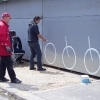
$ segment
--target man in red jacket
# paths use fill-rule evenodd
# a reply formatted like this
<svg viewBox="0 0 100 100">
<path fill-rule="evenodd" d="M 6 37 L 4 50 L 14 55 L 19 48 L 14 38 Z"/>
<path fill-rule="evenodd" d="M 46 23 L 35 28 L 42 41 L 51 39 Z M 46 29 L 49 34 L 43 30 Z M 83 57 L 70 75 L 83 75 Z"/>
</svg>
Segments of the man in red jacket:
<svg viewBox="0 0 100 100">
<path fill-rule="evenodd" d="M 9 13 L 6 12 L 2 14 L 2 18 L 0 20 L 0 55 L 1 59 L 0 64 L 0 82 L 4 82 L 9 81 L 9 80 L 5 78 L 6 70 L 7 67 L 8 73 L 12 83 L 21 83 L 21 81 L 20 80 L 16 78 L 16 75 L 13 68 L 13 62 L 11 57 L 12 53 L 12 42 L 9 31 L 9 25 L 8 24 L 11 18 Z"/>
</svg>

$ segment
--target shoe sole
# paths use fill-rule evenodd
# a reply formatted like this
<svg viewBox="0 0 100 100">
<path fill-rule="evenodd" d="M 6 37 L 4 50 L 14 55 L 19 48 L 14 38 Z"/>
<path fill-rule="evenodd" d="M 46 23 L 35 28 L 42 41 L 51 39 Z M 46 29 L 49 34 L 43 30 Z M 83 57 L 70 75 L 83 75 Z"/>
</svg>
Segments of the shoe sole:
<svg viewBox="0 0 100 100">
<path fill-rule="evenodd" d="M 32 69 L 28 69 L 31 70 L 36 70 L 36 68 Z"/>
<path fill-rule="evenodd" d="M 12 83 L 16 83 L 17 84 L 22 82 L 10 82 Z"/>
<path fill-rule="evenodd" d="M 45 70 L 36 70 L 39 71 L 47 71 Z"/>
<path fill-rule="evenodd" d="M 10 80 L 4 81 L 0 80 L 0 82 L 8 82 Z"/>
</svg>

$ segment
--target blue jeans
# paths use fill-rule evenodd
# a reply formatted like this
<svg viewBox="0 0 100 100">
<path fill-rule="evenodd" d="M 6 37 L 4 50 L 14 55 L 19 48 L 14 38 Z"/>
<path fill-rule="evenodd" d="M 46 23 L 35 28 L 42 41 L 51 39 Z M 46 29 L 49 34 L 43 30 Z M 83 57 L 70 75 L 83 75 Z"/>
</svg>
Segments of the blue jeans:
<svg viewBox="0 0 100 100">
<path fill-rule="evenodd" d="M 39 43 L 37 42 L 30 42 L 32 41 L 28 42 L 28 43 L 30 47 L 31 54 L 30 59 L 30 67 L 31 69 L 34 68 L 34 59 L 36 56 L 37 54 L 37 65 L 38 69 L 41 69 L 42 67 L 42 63 L 41 59 L 42 55 Z"/>
</svg>

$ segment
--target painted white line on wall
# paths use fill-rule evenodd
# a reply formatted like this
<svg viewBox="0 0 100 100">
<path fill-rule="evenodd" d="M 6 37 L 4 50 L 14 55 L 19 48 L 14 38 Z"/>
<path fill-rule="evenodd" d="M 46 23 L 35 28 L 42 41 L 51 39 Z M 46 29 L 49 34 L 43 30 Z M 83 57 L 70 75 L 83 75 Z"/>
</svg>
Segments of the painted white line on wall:
<svg viewBox="0 0 100 100">
<path fill-rule="evenodd" d="M 55 62 L 57 53 L 56 54 L 56 49 L 53 43 L 50 42 L 46 44 L 44 52 L 46 61 L 47 61 L 47 63 L 51 65 Z M 46 52 L 47 48 L 48 45 L 52 45 L 54 49 L 55 54 L 54 52 L 55 55 L 54 60 L 51 62 L 48 61 Z"/>
</svg>

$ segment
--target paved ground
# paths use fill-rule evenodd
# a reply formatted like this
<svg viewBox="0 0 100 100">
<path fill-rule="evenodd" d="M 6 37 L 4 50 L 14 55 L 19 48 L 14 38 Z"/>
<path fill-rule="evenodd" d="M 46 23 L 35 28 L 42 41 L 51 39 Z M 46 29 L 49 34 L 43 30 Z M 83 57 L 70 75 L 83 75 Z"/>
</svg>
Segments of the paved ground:
<svg viewBox="0 0 100 100">
<path fill-rule="evenodd" d="M 31 93 L 32 93 L 45 90 L 57 88 L 65 86 L 69 86 L 81 83 L 81 75 L 73 73 L 67 72 L 66 72 L 59 70 L 47 67 L 45 68 L 48 70 L 44 71 L 30 70 L 29 69 L 29 64 L 27 61 L 25 64 L 21 64 L 14 68 L 15 71 L 17 76 L 21 81 L 22 79 L 22 84 L 18 85 L 20 84 L 12 84 L 13 87 L 15 87 L 20 90 L 27 91 Z M 91 78 L 91 81 L 93 81 L 96 79 Z M 8 78 L 9 78 L 7 74 L 6 76 Z"/>
<path fill-rule="evenodd" d="M 80 75 L 74 73 L 66 72 L 63 71 L 50 68 L 47 67 L 47 71 L 41 72 L 40 72 L 36 70 L 29 70 L 29 63 L 26 63 L 22 65 L 19 65 L 16 67 L 14 69 L 16 73 L 18 78 L 22 80 L 22 83 L 20 84 L 13 84 L 9 82 L 5 83 L 0 83 L 0 88 L 12 95 L 19 100 L 52 100 L 50 99 L 55 100 L 88 100 L 87 98 L 89 97 L 89 100 L 100 100 L 99 97 L 100 90 L 99 92 L 100 86 L 100 81 L 95 80 L 97 79 L 90 78 L 91 82 L 91 84 L 85 85 L 81 83 L 81 79 Z M 6 73 L 6 77 L 9 78 L 9 77 Z M 97 96 L 98 98 L 96 98 Z M 92 95 L 89 95 L 90 94 Z"/>
<path fill-rule="evenodd" d="M 10 100 L 4 97 L 0 96 L 0 100 Z"/>
<path fill-rule="evenodd" d="M 42 91 L 41 92 L 39 91 L 36 93 L 34 93 L 32 94 L 27 91 L 23 91 L 19 90 L 14 87 L 13 87 L 11 83 L 0 83 L 0 88 L 1 88 L 5 91 L 14 96 L 15 99 L 16 97 L 16 100 L 100 100 L 100 81 L 96 81 L 94 82 L 87 84 L 89 85 L 83 84 L 83 83 L 71 86 L 63 87 L 56 89 L 54 89 Z M 2 100 L 1 98 L 0 100 Z"/>
<path fill-rule="evenodd" d="M 35 95 L 40 97 L 46 100 L 100 100 L 100 81 L 96 81 L 98 82 L 94 82 L 87 85 L 86 84 L 82 84 L 73 86 L 60 88 L 53 90 L 46 91 L 35 94 Z"/>
<path fill-rule="evenodd" d="M 1 88 L 0 90 L 0 100 L 18 100 L 16 99 L 10 94 L 9 93 L 9 92 L 5 90 L 4 92 Z M 4 84 L 5 84 L 5 83 L 4 82 Z M 6 84 L 7 84 L 7 83 L 6 82 Z M 0 87 L 1 87 L 1 86 L 0 85 Z M 2 86 L 2 88 L 3 88 L 3 87 Z"/>
</svg>

